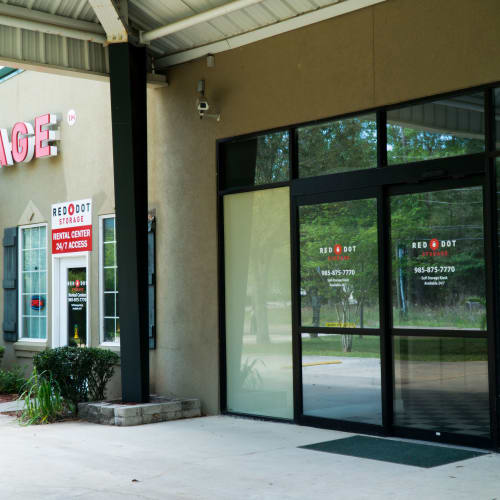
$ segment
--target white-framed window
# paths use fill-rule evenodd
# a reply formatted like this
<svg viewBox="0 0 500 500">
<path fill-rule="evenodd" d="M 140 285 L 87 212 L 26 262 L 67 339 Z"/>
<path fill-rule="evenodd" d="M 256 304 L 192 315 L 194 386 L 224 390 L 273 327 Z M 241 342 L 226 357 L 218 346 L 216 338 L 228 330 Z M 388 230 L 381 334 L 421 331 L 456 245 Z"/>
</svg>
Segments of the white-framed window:
<svg viewBox="0 0 500 500">
<path fill-rule="evenodd" d="M 48 279 L 47 272 L 47 224 L 37 224 L 36 225 L 24 226 L 19 227 L 19 340 L 40 341 L 45 341 L 47 337 L 47 283 Z"/>
<path fill-rule="evenodd" d="M 117 269 L 116 246 L 115 215 L 106 215 L 100 217 L 100 262 L 99 267 L 100 289 L 100 308 L 101 344 L 113 344 L 118 345 L 120 341 L 120 323 L 118 303 L 118 286 Z"/>
</svg>

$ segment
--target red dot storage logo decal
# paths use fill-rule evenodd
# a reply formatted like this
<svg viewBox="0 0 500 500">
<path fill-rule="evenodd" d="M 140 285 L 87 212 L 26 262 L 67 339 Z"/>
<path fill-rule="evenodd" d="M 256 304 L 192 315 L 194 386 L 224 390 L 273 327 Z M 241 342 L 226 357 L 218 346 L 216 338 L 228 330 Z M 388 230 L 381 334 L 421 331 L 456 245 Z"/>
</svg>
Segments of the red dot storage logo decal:
<svg viewBox="0 0 500 500">
<path fill-rule="evenodd" d="M 52 205 L 52 253 L 56 254 L 88 251 L 92 250 L 92 199 L 80 200 L 60 203 Z"/>
<path fill-rule="evenodd" d="M 411 243 L 411 248 L 420 251 L 422 249 L 421 256 L 444 257 L 449 257 L 448 249 L 452 248 L 456 248 L 457 240 L 440 240 L 436 238 L 433 238 L 428 241 L 415 241 Z"/>
<path fill-rule="evenodd" d="M 328 261 L 346 260 L 350 260 L 351 254 L 356 252 L 356 245 L 343 245 L 339 243 L 335 243 L 333 247 L 320 247 L 319 252 L 324 255 L 328 255 Z"/>
</svg>

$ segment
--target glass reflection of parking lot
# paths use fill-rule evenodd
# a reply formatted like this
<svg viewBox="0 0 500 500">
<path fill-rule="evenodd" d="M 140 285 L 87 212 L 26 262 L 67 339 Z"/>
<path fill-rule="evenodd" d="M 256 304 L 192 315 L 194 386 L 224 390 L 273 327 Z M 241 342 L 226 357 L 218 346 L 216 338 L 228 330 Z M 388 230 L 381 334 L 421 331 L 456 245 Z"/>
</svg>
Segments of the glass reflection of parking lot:
<svg viewBox="0 0 500 500">
<path fill-rule="evenodd" d="M 379 336 L 327 334 L 319 334 L 316 338 L 307 334 L 302 335 L 303 414 L 311 416 L 382 425 L 381 399 L 380 343 Z"/>
</svg>

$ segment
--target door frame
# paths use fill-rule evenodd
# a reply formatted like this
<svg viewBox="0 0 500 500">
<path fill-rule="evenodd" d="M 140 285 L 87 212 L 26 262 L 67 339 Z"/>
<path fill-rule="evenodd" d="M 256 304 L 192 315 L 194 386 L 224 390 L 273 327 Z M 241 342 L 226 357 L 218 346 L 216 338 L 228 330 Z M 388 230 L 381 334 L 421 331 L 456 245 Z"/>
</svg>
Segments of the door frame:
<svg viewBox="0 0 500 500">
<path fill-rule="evenodd" d="M 86 346 L 90 347 L 91 331 L 91 314 L 90 287 L 91 283 L 90 276 L 90 263 L 89 252 L 77 252 L 68 254 L 52 255 L 52 302 L 53 306 L 52 323 L 52 341 L 51 343 L 53 348 L 66 346 L 68 341 L 61 341 L 62 315 L 61 306 L 63 295 L 64 297 L 67 289 L 61 290 L 61 272 L 63 263 L 73 259 L 74 260 L 78 259 L 83 265 L 77 264 L 77 267 L 86 267 L 87 283 L 87 333 Z"/>
<path fill-rule="evenodd" d="M 292 180 L 291 200 L 292 256 L 292 295 L 295 303 L 293 311 L 294 375 L 295 384 L 294 393 L 297 422 L 301 424 L 348 431 L 418 439 L 491 448 L 497 443 L 498 429 L 496 403 L 497 386 L 496 382 L 495 339 L 496 326 L 494 312 L 497 308 L 493 284 L 493 273 L 487 271 L 494 268 L 491 210 L 492 205 L 488 164 L 482 154 L 425 161 L 402 166 L 386 166 L 380 169 L 334 174 L 317 178 Z M 392 327 L 392 311 L 390 227 L 390 196 L 400 194 L 451 189 L 466 186 L 481 186 L 483 190 L 483 209 L 485 264 L 485 294 L 487 305 L 488 373 L 490 417 L 490 438 L 444 433 L 437 435 L 434 431 L 397 427 L 393 426 L 393 358 L 392 339 L 396 332 Z M 309 416 L 303 414 L 302 359 L 301 334 L 312 329 L 301 326 L 300 295 L 300 256 L 299 207 L 305 205 L 368 198 L 377 198 L 380 328 L 372 330 L 372 334 L 380 334 L 382 426 Z M 342 333 L 342 328 L 315 327 L 315 331 L 327 333 Z M 369 334 L 367 330 L 361 329 L 360 333 Z"/>
</svg>

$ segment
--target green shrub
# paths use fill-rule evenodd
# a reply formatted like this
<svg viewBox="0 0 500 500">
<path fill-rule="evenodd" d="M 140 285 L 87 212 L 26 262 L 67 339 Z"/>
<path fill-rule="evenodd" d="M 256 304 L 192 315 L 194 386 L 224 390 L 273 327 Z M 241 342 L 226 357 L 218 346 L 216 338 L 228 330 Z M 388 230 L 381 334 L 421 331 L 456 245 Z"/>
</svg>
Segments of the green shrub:
<svg viewBox="0 0 500 500">
<path fill-rule="evenodd" d="M 26 382 L 22 369 L 19 367 L 17 367 L 12 370 L 0 370 L 0 394 L 20 394 Z"/>
<path fill-rule="evenodd" d="M 104 399 L 104 393 L 106 385 L 114 373 L 114 366 L 118 363 L 119 357 L 116 353 L 106 350 L 97 348 L 75 347 L 68 346 L 48 350 L 38 353 L 34 358 L 34 366 L 39 373 L 50 374 L 51 378 L 57 383 L 63 397 L 72 402 L 76 409 L 79 402 L 100 400 Z"/>
<path fill-rule="evenodd" d="M 33 373 L 26 383 L 26 387 L 24 392 L 20 397 L 25 403 L 24 407 L 19 418 L 21 424 L 28 425 L 50 423 L 64 416 L 68 410 L 61 395 L 60 389 L 56 381 L 53 380 L 51 375 L 45 372 L 38 374 L 35 367 Z"/>
<path fill-rule="evenodd" d="M 2 346 L 0 346 L 0 365 L 2 360 L 5 350 L 6 349 Z"/>
<path fill-rule="evenodd" d="M 93 364 L 88 379 L 88 385 L 89 401 L 99 401 L 104 399 L 106 386 L 113 375 L 115 366 L 119 361 L 119 355 L 109 350 L 95 348 L 88 349 L 93 359 Z"/>
</svg>

